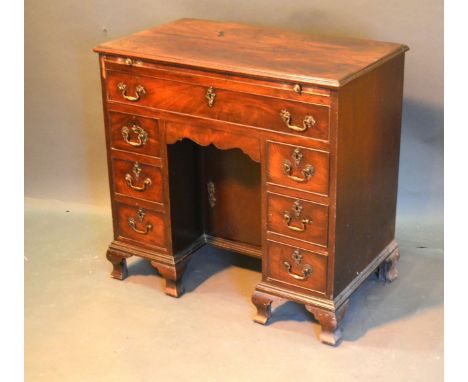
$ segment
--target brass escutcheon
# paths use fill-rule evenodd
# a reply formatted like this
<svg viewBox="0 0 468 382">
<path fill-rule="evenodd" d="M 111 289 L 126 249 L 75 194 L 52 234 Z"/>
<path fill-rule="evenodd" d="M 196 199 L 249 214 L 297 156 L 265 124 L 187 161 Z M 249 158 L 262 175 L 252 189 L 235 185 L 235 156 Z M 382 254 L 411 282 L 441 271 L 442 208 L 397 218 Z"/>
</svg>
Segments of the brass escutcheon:
<svg viewBox="0 0 468 382">
<path fill-rule="evenodd" d="M 208 201 L 211 208 L 214 208 L 216 204 L 215 190 L 215 186 L 213 182 L 211 181 L 210 180 L 207 184 L 208 197 Z"/>
<path fill-rule="evenodd" d="M 296 248 L 293 253 L 292 256 L 293 259 L 296 264 L 296 265 L 300 265 L 300 264 L 302 260 L 302 255 L 300 254 L 300 250 L 297 248 Z"/>
<path fill-rule="evenodd" d="M 302 183 L 306 182 L 311 178 L 315 171 L 314 167 L 308 163 L 301 171 L 303 177 L 299 177 L 292 174 L 292 164 L 290 160 L 285 159 L 282 164 L 283 168 L 283 173 L 291 179 L 296 182 Z M 303 155 L 299 148 L 296 148 L 291 156 L 297 167 L 299 165 L 303 157 Z"/>
<path fill-rule="evenodd" d="M 140 192 L 145 191 L 147 187 L 149 187 L 152 183 L 151 179 L 147 177 L 147 178 L 144 179 L 143 184 L 142 186 L 135 186 L 133 183 L 133 178 L 131 174 L 127 173 L 125 176 L 125 180 L 128 186 L 134 190 Z M 137 181 L 142 170 L 138 162 L 135 162 L 134 167 L 133 165 L 132 171 L 135 177 L 136 182 Z"/>
<path fill-rule="evenodd" d="M 131 126 L 123 126 L 121 130 L 122 138 L 123 136 L 124 141 L 134 147 L 140 147 L 146 144 L 148 137 L 148 133 L 135 122 L 133 122 Z M 129 140 L 130 133 L 130 129 L 135 135 L 136 133 L 138 141 L 137 142 Z"/>
<path fill-rule="evenodd" d="M 135 218 L 132 217 L 128 219 L 128 224 L 133 231 L 140 234 L 148 234 L 152 229 L 152 224 L 150 223 L 146 224 L 145 229 L 146 230 L 141 230 L 136 227 L 137 223 L 136 224 Z M 146 213 L 144 209 L 143 208 L 139 208 L 138 212 L 136 217 L 139 222 L 142 223 Z"/>
<path fill-rule="evenodd" d="M 208 105 L 210 108 L 213 107 L 215 101 L 216 95 L 214 88 L 211 85 L 207 90 L 205 96 L 205 97 L 207 100 Z"/>
<path fill-rule="evenodd" d="M 296 147 L 291 156 L 295 162 L 296 166 L 299 166 L 301 161 L 303 157 L 303 155 L 300 149 L 301 148 Z"/>
<path fill-rule="evenodd" d="M 283 265 L 284 265 L 287 271 L 290 276 L 297 280 L 306 280 L 310 275 L 312 271 L 312 267 L 308 264 L 305 264 L 302 271 L 302 276 L 296 274 L 291 271 L 292 269 L 292 265 L 287 261 L 283 261 Z M 297 247 L 292 254 L 292 258 L 297 266 L 301 265 L 302 259 L 302 254 L 301 256 L 300 251 Z"/>
<path fill-rule="evenodd" d="M 298 232 L 302 232 L 306 231 L 307 227 L 307 225 L 312 223 L 311 219 L 305 218 L 300 221 L 302 226 L 298 227 L 291 225 L 291 223 L 293 219 L 290 212 L 289 211 L 285 211 L 283 215 L 283 220 L 288 228 L 293 231 Z M 299 200 L 296 200 L 294 203 L 292 208 L 294 213 L 294 218 L 299 219 L 302 212 L 303 208 L 301 205 Z"/>
</svg>

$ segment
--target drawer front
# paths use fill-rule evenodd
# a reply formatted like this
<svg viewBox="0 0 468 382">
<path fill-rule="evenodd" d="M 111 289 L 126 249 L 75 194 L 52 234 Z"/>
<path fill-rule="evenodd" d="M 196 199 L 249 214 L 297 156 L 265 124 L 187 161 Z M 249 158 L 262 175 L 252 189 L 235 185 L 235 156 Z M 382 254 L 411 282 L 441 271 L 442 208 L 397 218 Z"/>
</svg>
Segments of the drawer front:
<svg viewBox="0 0 468 382">
<path fill-rule="evenodd" d="M 111 147 L 115 149 L 124 150 L 137 153 L 158 157 L 160 156 L 159 129 L 158 120 L 154 119 L 139 117 L 127 114 L 115 112 L 109 112 L 110 119 Z"/>
<path fill-rule="evenodd" d="M 225 88 L 230 90 L 275 97 L 285 99 L 329 105 L 331 92 L 329 89 L 319 87 L 290 81 L 280 82 L 274 82 L 259 78 L 248 78 L 244 76 L 232 74 L 228 75 L 214 72 L 207 73 L 206 71 L 177 67 L 171 68 L 163 64 L 158 64 L 139 59 L 130 59 L 131 62 L 128 61 L 129 57 L 125 57 L 105 56 L 104 60 L 105 64 L 106 70 L 124 72 L 134 75 L 146 76 L 197 84 L 204 86 L 212 86 L 216 88 Z"/>
<path fill-rule="evenodd" d="M 114 189 L 116 193 L 118 193 L 133 197 L 147 200 L 153 202 L 163 202 L 162 195 L 162 173 L 161 168 L 151 165 L 131 160 L 112 158 L 112 167 L 114 183 Z"/>
<path fill-rule="evenodd" d="M 323 293 L 326 291 L 327 279 L 327 267 L 328 257 L 316 253 L 274 242 L 268 241 L 267 246 L 267 255 L 268 257 L 266 275 L 275 281 Z"/>
<path fill-rule="evenodd" d="M 328 196 L 329 190 L 329 154 L 326 152 L 290 145 L 268 142 L 267 147 L 267 181 L 272 183 Z"/>
<path fill-rule="evenodd" d="M 165 248 L 165 228 L 163 216 L 162 214 L 148 209 L 135 206 L 129 206 L 122 204 L 117 204 L 116 211 L 117 211 L 118 227 L 119 230 L 118 235 L 124 238 L 150 245 Z"/>
<path fill-rule="evenodd" d="M 328 243 L 328 206 L 300 199 L 287 197 L 282 195 L 267 193 L 267 206 L 268 210 L 267 217 L 267 225 L 269 231 L 284 235 L 321 246 L 326 247 Z"/>
<path fill-rule="evenodd" d="M 138 76 L 120 72 L 109 71 L 107 77 L 108 100 L 138 105 L 152 107 L 164 110 L 259 127 L 321 140 L 328 140 L 329 132 L 329 108 L 325 106 L 256 95 L 217 88 L 212 88 L 207 81 L 207 86 L 144 76 Z"/>
</svg>

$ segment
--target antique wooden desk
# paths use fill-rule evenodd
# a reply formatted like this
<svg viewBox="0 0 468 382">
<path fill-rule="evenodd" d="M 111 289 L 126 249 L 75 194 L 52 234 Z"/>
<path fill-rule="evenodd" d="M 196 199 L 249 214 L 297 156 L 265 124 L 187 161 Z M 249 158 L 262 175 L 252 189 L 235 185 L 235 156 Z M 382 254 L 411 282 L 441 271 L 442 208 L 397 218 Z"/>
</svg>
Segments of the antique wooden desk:
<svg viewBox="0 0 468 382">
<path fill-rule="evenodd" d="M 262 280 L 254 289 L 252 300 L 258 310 L 254 321 L 265 324 L 270 314 L 272 300 L 282 298 L 304 304 L 321 325 L 321 341 L 334 345 L 340 337 L 339 323 L 346 311 L 349 297 L 368 276 L 375 272 L 390 281 L 396 277 L 397 245 L 394 239 L 403 83 L 404 53 L 408 48 L 399 44 L 349 39 L 333 39 L 228 23 L 184 19 L 95 47 L 100 61 L 114 230 L 114 239 L 106 256 L 113 265 L 112 278 L 123 279 L 126 273 L 126 257 L 138 256 L 148 259 L 166 280 L 166 294 L 177 297 L 182 293 L 181 279 L 191 254 L 203 245 L 207 244 L 259 258 L 262 262 Z"/>
</svg>

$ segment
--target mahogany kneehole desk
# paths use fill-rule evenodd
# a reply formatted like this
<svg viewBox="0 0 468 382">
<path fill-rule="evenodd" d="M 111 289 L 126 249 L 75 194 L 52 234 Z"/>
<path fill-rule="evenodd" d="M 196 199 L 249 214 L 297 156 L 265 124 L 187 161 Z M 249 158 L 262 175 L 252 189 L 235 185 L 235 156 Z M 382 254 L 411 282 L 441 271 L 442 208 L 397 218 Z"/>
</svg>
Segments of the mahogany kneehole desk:
<svg viewBox="0 0 468 382">
<path fill-rule="evenodd" d="M 123 279 L 126 274 L 126 257 L 137 256 L 148 259 L 166 280 L 166 293 L 177 298 L 182 292 L 182 276 L 192 253 L 206 244 L 259 258 L 262 262 L 262 279 L 253 292 L 252 300 L 257 309 L 256 322 L 264 324 L 269 319 L 272 300 L 282 298 L 303 304 L 321 325 L 321 341 L 335 345 L 341 336 L 339 325 L 347 309 L 349 297 L 369 275 L 376 271 L 382 279 L 392 280 L 397 276 L 396 263 L 399 255 L 395 237 L 395 222 L 402 100 L 405 45 L 352 39 L 333 39 L 236 24 L 184 19 L 98 46 L 101 73 L 114 230 L 114 238 L 106 255 L 113 265 L 112 278 Z"/>
</svg>

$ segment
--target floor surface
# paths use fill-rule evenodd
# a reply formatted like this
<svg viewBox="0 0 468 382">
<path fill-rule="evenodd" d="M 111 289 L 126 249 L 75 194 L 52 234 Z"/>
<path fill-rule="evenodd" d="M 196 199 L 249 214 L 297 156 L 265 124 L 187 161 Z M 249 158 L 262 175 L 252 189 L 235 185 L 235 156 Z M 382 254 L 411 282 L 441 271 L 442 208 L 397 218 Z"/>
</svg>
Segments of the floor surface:
<svg viewBox="0 0 468 382">
<path fill-rule="evenodd" d="M 184 276 L 185 294 L 178 300 L 163 294 L 163 280 L 145 260 L 129 259 L 129 277 L 122 282 L 109 277 L 111 266 L 105 258 L 105 251 L 112 237 L 110 210 L 50 201 L 27 199 L 25 211 L 25 371 L 26 381 L 84 381 L 88 382 L 149 381 L 336 381 L 443 381 L 443 263 L 442 234 L 438 229 L 431 230 L 410 219 L 399 221 L 397 237 L 400 247 L 399 278 L 389 285 L 369 278 L 352 297 L 348 313 L 343 322 L 344 339 L 338 347 L 329 347 L 318 342 L 319 326 L 301 305 L 289 302 L 274 307 L 272 322 L 265 326 L 253 323 L 254 306 L 249 302 L 254 286 L 260 279 L 260 261 L 206 247 L 195 254 Z"/>
</svg>

